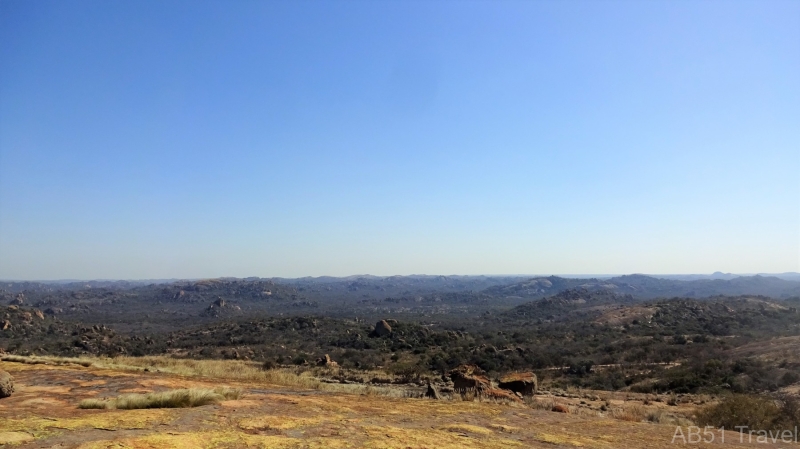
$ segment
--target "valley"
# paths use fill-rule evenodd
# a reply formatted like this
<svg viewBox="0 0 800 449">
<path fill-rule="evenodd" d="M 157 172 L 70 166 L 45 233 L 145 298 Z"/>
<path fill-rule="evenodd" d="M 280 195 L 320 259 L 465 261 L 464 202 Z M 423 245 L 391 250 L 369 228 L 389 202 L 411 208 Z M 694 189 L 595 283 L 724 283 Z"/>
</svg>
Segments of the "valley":
<svg viewBox="0 0 800 449">
<path fill-rule="evenodd" d="M 218 279 L 151 284 L 94 282 L 73 284 L 3 283 L 0 292 L 0 368 L 13 376 L 18 391 L 0 402 L 0 442 L 34 447 L 148 447 L 575 447 L 667 447 L 675 427 L 718 422 L 714 410 L 736 400 L 778 401 L 769 421 L 752 424 L 771 427 L 795 424 L 800 414 L 791 411 L 800 389 L 800 297 L 795 294 L 800 283 L 776 278 L 683 281 L 624 276 L 610 279 L 451 277 L 414 277 L 275 280 L 257 279 Z M 172 394 L 172 390 L 199 389 L 218 399 L 199 407 L 145 410 L 82 410 L 84 400 L 99 399 L 99 407 L 127 394 Z M 534 378 L 535 395 L 504 390 L 503 378 Z M 235 399 L 224 399 L 209 389 L 224 387 L 236 390 Z"/>
</svg>

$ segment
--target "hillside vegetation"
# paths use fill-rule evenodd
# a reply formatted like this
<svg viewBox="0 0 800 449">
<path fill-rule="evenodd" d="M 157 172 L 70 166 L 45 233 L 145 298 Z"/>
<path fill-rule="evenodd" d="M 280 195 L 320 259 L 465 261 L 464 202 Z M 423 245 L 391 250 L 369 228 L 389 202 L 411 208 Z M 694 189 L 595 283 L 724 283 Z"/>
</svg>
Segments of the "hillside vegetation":
<svg viewBox="0 0 800 449">
<path fill-rule="evenodd" d="M 562 387 L 573 386 L 610 390 L 685 393 L 732 391 L 737 392 L 770 392 L 789 387 L 800 380 L 800 361 L 788 355 L 797 351 L 795 336 L 800 336 L 799 300 L 795 297 L 773 298 L 752 293 L 735 296 L 720 295 L 719 291 L 754 292 L 780 288 L 783 296 L 798 286 L 795 282 L 763 277 L 687 281 L 665 280 L 636 275 L 602 280 L 549 277 L 528 279 L 472 277 L 374 277 L 306 279 L 281 282 L 261 279 L 225 279 L 145 285 L 131 284 L 92 285 L 8 284 L 1 293 L 8 306 L 0 306 L 0 349 L 12 354 L 138 356 L 165 354 L 185 358 L 249 360 L 279 366 L 313 365 L 326 354 L 346 370 L 382 370 L 408 383 L 441 377 L 449 370 L 466 362 L 496 375 L 513 371 L 535 370 L 543 380 Z M 688 290 L 714 293 L 704 298 L 677 297 L 653 299 L 660 292 Z M 766 357 L 754 348 L 778 339 L 785 354 Z M 392 331 L 379 335 L 374 330 L 376 320 L 387 319 Z"/>
</svg>

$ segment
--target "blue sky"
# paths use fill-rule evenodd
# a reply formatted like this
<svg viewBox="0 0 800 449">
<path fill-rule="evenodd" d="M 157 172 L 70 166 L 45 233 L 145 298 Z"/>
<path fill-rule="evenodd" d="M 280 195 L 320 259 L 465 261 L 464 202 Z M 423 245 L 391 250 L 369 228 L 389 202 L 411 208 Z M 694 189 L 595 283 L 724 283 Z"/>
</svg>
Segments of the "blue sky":
<svg viewBox="0 0 800 449">
<path fill-rule="evenodd" d="M 800 2 L 674 1 L 383 2 L 151 1 L 5 1 L 0 2 L 0 278 L 19 279 L 346 275 L 353 274 L 474 274 L 778 272 L 800 269 Z"/>
</svg>

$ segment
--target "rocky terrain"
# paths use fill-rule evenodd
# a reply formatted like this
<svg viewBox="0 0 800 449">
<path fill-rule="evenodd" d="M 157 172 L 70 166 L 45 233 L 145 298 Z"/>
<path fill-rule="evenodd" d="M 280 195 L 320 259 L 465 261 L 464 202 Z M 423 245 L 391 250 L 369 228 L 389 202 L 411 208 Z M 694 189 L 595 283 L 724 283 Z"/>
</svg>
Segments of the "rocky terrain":
<svg viewBox="0 0 800 449">
<path fill-rule="evenodd" d="M 176 357 L 249 360 L 283 366 L 311 364 L 326 354 L 347 369 L 379 369 L 412 381 L 423 376 L 440 376 L 462 364 L 473 364 L 494 375 L 533 370 L 543 379 L 560 385 L 599 389 L 695 393 L 728 390 L 743 392 L 769 392 L 788 387 L 800 379 L 800 363 L 793 357 L 765 358 L 746 348 L 800 335 L 800 299 L 747 295 L 650 299 L 659 288 L 692 288 L 722 282 L 723 290 L 790 285 L 791 281 L 761 277 L 688 281 L 628 276 L 606 280 L 549 278 L 518 279 L 474 277 L 417 277 L 278 280 L 250 279 L 221 279 L 141 285 L 136 283 L 66 284 L 9 283 L 0 294 L 7 305 L 0 305 L 0 350 L 10 353 L 69 356 L 168 355 Z M 382 293 L 402 291 L 410 296 L 381 297 Z M 785 352 L 796 350 L 790 343 L 782 343 Z"/>
<path fill-rule="evenodd" d="M 632 275 L 606 279 L 578 279 L 553 276 L 536 278 L 469 276 L 416 276 L 282 279 L 230 278 L 145 284 L 138 282 L 118 281 L 58 283 L 0 282 L 0 304 L 31 307 L 65 319 L 114 326 L 120 330 L 169 329 L 188 324 L 205 323 L 215 318 L 236 316 L 236 309 L 249 316 L 272 316 L 310 314 L 341 317 L 359 316 L 373 321 L 387 315 L 436 317 L 443 319 L 452 316 L 465 320 L 485 312 L 503 311 L 531 300 L 549 297 L 567 290 L 585 290 L 600 293 L 605 292 L 637 300 L 678 297 L 703 298 L 718 295 L 734 296 L 749 295 L 783 299 L 800 296 L 800 282 L 765 276 L 738 277 L 731 279 L 704 279 L 689 281 L 662 279 L 639 275 Z M 223 300 L 230 308 L 208 313 L 214 303 Z"/>
<path fill-rule="evenodd" d="M 22 448 L 183 448 L 206 447 L 229 448 L 373 447 L 378 448 L 493 448 L 522 447 L 545 448 L 562 447 L 611 448 L 672 448 L 676 425 L 688 430 L 688 416 L 709 399 L 685 397 L 678 401 L 651 395 L 620 395 L 588 391 L 542 393 L 530 402 L 472 401 L 400 397 L 392 393 L 353 389 L 348 386 L 288 386 L 285 379 L 227 379 L 225 370 L 200 375 L 196 372 L 177 375 L 158 364 L 134 367 L 104 367 L 101 360 L 83 359 L 81 363 L 51 360 L 34 363 L 0 362 L 0 367 L 12 373 L 18 383 L 15 395 L 0 400 L 0 443 Z M 215 388 L 221 385 L 242 391 L 240 398 L 197 407 L 135 410 L 81 409 L 78 404 L 87 399 L 114 397 L 122 393 L 144 393 L 182 388 Z M 738 434 L 726 430 L 724 440 L 703 447 L 765 447 L 758 443 L 739 442 Z"/>
<path fill-rule="evenodd" d="M 792 295 L 799 283 L 776 278 L 758 277 L 683 281 L 631 276 L 607 279 L 447 277 L 381 277 L 297 279 L 221 279 L 151 283 L 3 283 L 0 292 L 0 362 L 9 375 L 0 374 L 4 398 L 0 400 L 0 441 L 30 447 L 201 447 L 328 447 L 347 444 L 363 447 L 643 447 L 654 443 L 644 435 L 663 437 L 664 447 L 675 426 L 696 423 L 695 411 L 728 397 L 791 405 L 800 391 L 800 297 Z M 131 393 L 154 394 L 177 388 L 213 386 L 242 389 L 243 398 L 220 400 L 196 408 L 150 411 L 77 409 L 85 398 L 116 404 L 117 396 Z M 790 411 L 772 413 L 787 423 L 800 420 Z M 623 439 L 626 432 L 642 436 Z"/>
</svg>

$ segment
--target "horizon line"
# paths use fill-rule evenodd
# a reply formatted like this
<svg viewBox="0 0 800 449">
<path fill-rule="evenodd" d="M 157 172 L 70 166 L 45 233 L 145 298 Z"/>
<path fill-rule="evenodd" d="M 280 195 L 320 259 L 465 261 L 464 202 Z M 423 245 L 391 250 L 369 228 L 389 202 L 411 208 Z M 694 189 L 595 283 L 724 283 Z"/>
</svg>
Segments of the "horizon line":
<svg viewBox="0 0 800 449">
<path fill-rule="evenodd" d="M 639 272 L 610 274 L 568 273 L 533 274 L 422 274 L 418 273 L 403 275 L 398 274 L 392 275 L 375 275 L 366 273 L 338 276 L 333 275 L 303 276 L 294 277 L 276 276 L 267 277 L 257 276 L 223 276 L 207 277 L 137 278 L 112 278 L 66 279 L 0 279 L 0 282 L 23 282 L 56 283 L 99 282 L 136 282 L 159 281 L 163 282 L 176 281 L 194 281 L 214 279 L 235 279 L 239 280 L 256 278 L 261 279 L 284 279 L 288 280 L 328 278 L 340 279 L 362 277 L 388 278 L 393 277 L 530 277 L 547 277 L 551 276 L 577 278 L 608 278 L 635 275 L 640 275 L 653 277 L 668 276 L 707 276 L 722 275 L 742 277 L 755 276 L 800 275 L 800 272 L 789 271 L 776 273 L 763 272 L 751 273 L 734 273 L 717 271 L 712 273 L 643 273 Z"/>
</svg>

